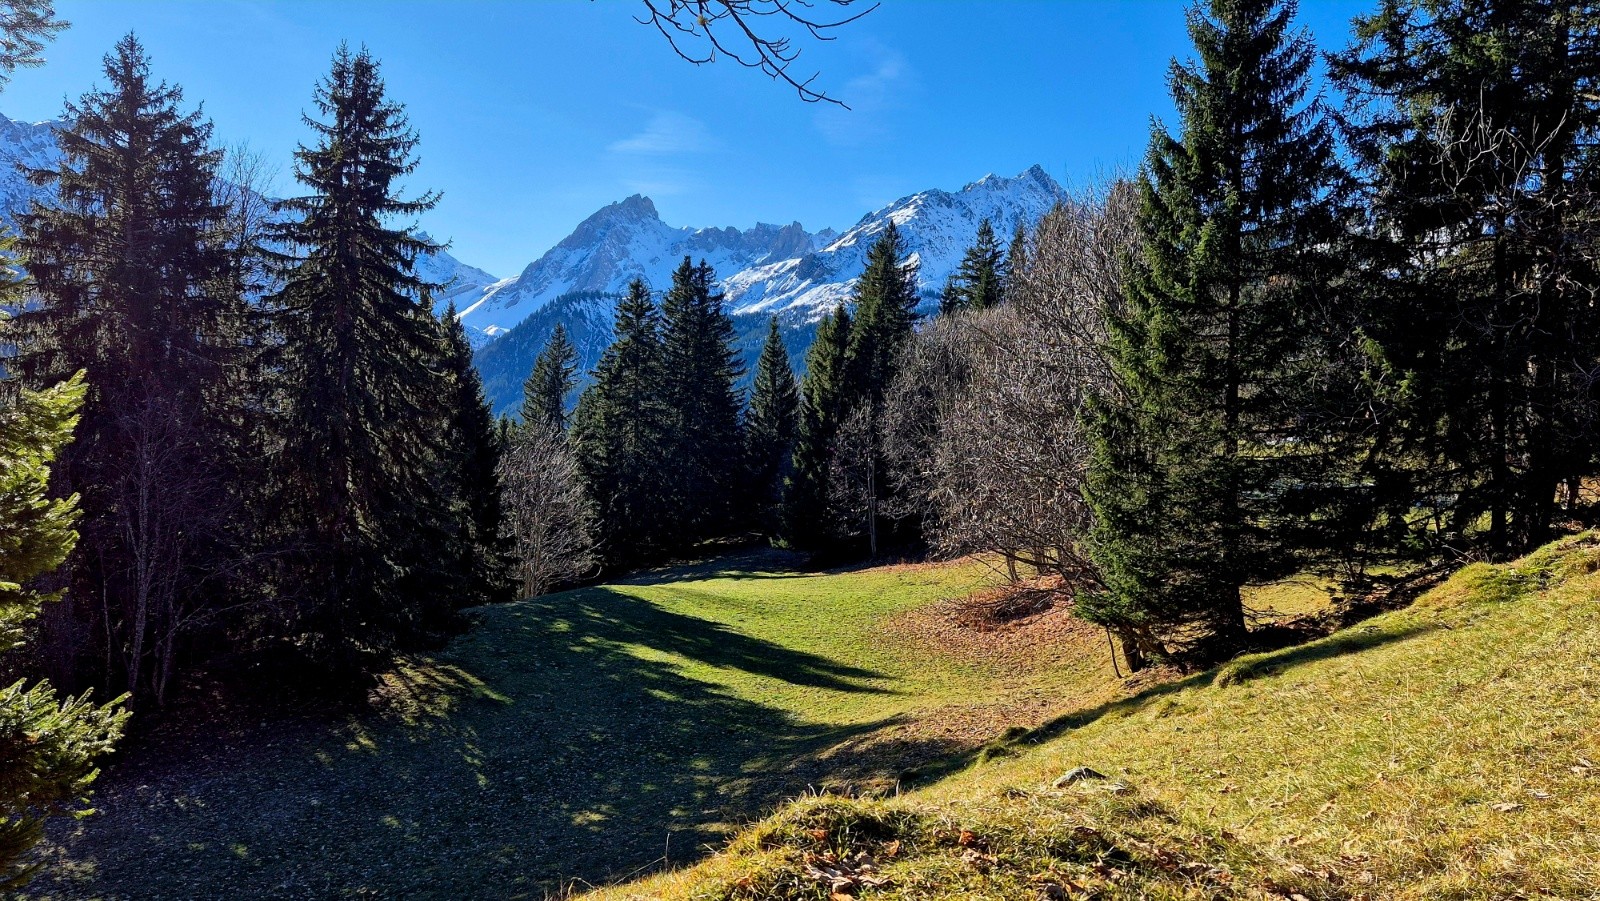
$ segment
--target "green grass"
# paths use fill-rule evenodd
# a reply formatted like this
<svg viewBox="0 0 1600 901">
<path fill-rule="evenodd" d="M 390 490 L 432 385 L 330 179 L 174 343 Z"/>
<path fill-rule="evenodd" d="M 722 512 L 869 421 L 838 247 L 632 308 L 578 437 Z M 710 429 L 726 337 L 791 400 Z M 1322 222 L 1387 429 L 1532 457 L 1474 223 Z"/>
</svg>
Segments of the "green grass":
<svg viewBox="0 0 1600 901">
<path fill-rule="evenodd" d="M 1043 647 L 1023 634 L 984 636 L 947 648 L 928 605 L 989 585 L 993 575 L 982 565 L 912 566 L 817 574 L 788 571 L 781 555 L 760 555 L 650 573 L 633 580 L 474 611 L 475 626 L 438 655 L 412 660 L 386 677 L 375 713 L 260 723 L 221 734 L 147 741 L 113 764 L 97 787 L 98 815 L 55 832 L 49 851 L 50 873 L 33 887 L 37 897 L 540 897 L 575 880 L 597 883 L 649 868 L 695 861 L 739 827 L 813 786 L 836 784 L 885 789 L 908 775 L 930 780 L 1010 727 L 1031 726 L 1068 707 L 1098 702 L 1119 692 L 1101 643 Z"/>
<path fill-rule="evenodd" d="M 1310 644 L 1237 660 L 1221 670 L 1150 687 L 1133 697 L 1075 711 L 1014 740 L 1014 752 L 891 801 L 815 799 L 800 802 L 738 838 L 727 852 L 694 868 L 607 890 L 598 899 L 825 899 L 830 889 L 814 875 L 833 860 L 867 864 L 882 886 L 850 885 L 861 898 L 1222 898 L 1479 899 L 1600 898 L 1600 551 L 1592 534 L 1559 543 L 1511 565 L 1468 567 L 1412 606 Z M 1111 778 L 1057 786 L 1059 775 L 1083 764 Z"/>
</svg>

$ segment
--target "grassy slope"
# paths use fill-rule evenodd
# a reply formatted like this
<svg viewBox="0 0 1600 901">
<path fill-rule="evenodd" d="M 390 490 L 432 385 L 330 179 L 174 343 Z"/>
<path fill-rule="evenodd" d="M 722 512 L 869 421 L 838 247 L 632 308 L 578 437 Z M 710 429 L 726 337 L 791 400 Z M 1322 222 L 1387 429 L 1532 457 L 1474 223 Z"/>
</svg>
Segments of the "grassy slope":
<svg viewBox="0 0 1600 901">
<path fill-rule="evenodd" d="M 1096 704 L 1118 691 L 1097 638 L 1041 650 L 996 636 L 949 653 L 933 651 L 939 621 L 924 616 L 931 601 L 965 595 L 990 578 L 982 566 L 896 567 L 827 574 L 784 572 L 781 557 L 766 556 L 656 573 L 631 581 L 480 610 L 478 625 L 438 656 L 416 661 L 387 678 L 381 715 L 266 723 L 204 740 L 148 741 L 111 767 L 97 789 L 98 815 L 54 834 L 50 874 L 35 885 L 36 896 L 161 898 L 382 896 L 431 897 L 541 897 L 563 879 L 605 880 L 649 865 L 667 853 L 673 863 L 691 862 L 741 824 L 825 780 L 877 786 L 967 751 L 1011 724 L 1034 725 L 1069 705 Z"/>
<path fill-rule="evenodd" d="M 691 869 L 603 892 L 599 898 L 828 898 L 829 889 L 816 875 L 830 869 L 845 893 L 888 898 L 1258 897 L 1451 899 L 1600 898 L 1600 692 L 1600 551 L 1590 537 L 1563 542 L 1507 567 L 1469 566 L 1413 606 L 1310 645 L 1237 661 L 1228 667 L 1064 717 L 1015 742 L 1016 756 L 988 763 L 891 802 L 803 799 L 737 839 L 730 851 Z M 1055 787 L 1057 776 L 1083 764 L 1112 777 Z"/>
</svg>

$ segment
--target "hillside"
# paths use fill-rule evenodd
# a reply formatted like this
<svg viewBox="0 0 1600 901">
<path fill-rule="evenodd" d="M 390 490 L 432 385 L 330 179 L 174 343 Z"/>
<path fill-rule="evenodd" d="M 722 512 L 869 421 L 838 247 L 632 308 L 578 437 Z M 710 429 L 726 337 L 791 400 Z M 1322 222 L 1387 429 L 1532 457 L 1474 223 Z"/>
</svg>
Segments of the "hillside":
<svg viewBox="0 0 1600 901">
<path fill-rule="evenodd" d="M 738 837 L 730 850 L 694 869 L 599 893 L 596 899 L 828 898 L 830 889 L 864 898 L 973 899 L 1159 898 L 1420 899 L 1595 898 L 1600 879 L 1600 623 L 1600 547 L 1592 534 L 1551 546 L 1509 566 L 1470 565 L 1413 605 L 1312 644 L 1239 660 L 1219 670 L 1147 688 L 1131 698 L 1069 714 L 1010 742 L 992 762 L 891 801 L 805 799 Z M 1082 765 L 1106 777 L 1072 781 L 1066 775 Z"/>
<path fill-rule="evenodd" d="M 476 611 L 474 626 L 441 654 L 415 659 L 388 677 L 370 712 L 245 722 L 222 732 L 210 725 L 148 735 L 111 765 L 97 786 L 94 817 L 58 827 L 50 853 L 50 874 L 34 885 L 34 897 L 103 898 L 537 897 L 573 880 L 597 883 L 700 858 L 737 828 L 812 786 L 830 784 L 879 791 L 907 778 L 930 778 L 1009 728 L 1034 727 L 1065 710 L 1102 703 L 1126 690 L 1111 674 L 1100 635 L 1059 610 L 1010 631 L 968 635 L 948 628 L 953 603 L 993 578 L 982 565 L 896 566 L 822 573 L 794 572 L 784 556 L 770 553 L 654 572 L 629 580 Z"/>
</svg>

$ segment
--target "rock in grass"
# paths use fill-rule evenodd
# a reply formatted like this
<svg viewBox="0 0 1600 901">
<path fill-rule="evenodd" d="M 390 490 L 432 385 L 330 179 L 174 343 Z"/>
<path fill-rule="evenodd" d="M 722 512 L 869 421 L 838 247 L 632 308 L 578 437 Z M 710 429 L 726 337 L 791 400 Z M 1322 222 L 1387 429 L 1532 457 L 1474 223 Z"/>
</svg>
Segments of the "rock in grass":
<svg viewBox="0 0 1600 901">
<path fill-rule="evenodd" d="M 1096 780 L 1106 780 L 1107 776 L 1087 766 L 1079 766 L 1058 777 L 1053 783 L 1054 788 L 1062 788 L 1081 781 Z"/>
</svg>

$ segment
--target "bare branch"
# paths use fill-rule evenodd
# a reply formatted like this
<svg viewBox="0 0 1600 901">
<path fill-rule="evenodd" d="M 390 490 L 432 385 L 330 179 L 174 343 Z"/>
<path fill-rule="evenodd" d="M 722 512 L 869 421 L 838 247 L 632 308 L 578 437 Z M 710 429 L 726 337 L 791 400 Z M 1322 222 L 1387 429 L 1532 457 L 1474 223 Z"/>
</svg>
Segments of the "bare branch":
<svg viewBox="0 0 1600 901">
<path fill-rule="evenodd" d="M 811 12 L 813 4 L 804 0 L 642 0 L 649 14 L 636 21 L 655 27 L 681 59 L 696 65 L 715 62 L 719 57 L 730 59 L 744 67 L 756 69 L 794 88 L 803 101 L 832 103 L 847 109 L 849 105 L 812 86 L 818 74 L 799 79 L 789 70 L 803 52 L 793 38 L 772 29 L 796 29 L 816 42 L 836 39 L 830 31 L 858 20 L 878 8 L 877 2 L 859 12 L 835 18 L 822 17 Z M 830 5 L 846 10 L 860 0 L 825 0 Z M 763 18 L 776 20 L 775 27 L 762 22 Z"/>
</svg>

